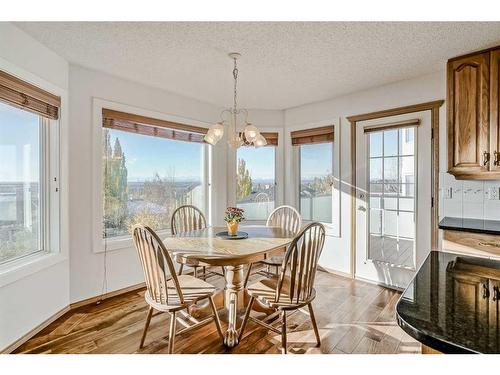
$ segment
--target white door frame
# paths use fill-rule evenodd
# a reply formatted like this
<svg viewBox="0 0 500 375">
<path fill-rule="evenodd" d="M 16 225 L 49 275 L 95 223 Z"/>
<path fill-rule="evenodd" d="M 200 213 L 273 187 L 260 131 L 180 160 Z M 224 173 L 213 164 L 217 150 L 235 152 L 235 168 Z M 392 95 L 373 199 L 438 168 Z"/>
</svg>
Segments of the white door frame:
<svg viewBox="0 0 500 375">
<path fill-rule="evenodd" d="M 431 250 L 438 250 L 438 222 L 439 214 L 438 210 L 439 186 L 439 109 L 443 104 L 445 100 L 435 100 L 437 101 L 428 102 L 385 110 L 346 117 L 351 126 L 351 177 L 352 181 L 351 194 L 351 276 L 355 278 L 356 236 L 356 202 L 359 191 L 356 180 L 356 147 L 357 143 L 356 136 L 357 124 L 362 121 L 377 119 L 382 119 L 387 117 L 418 112 L 427 111 L 431 111 L 431 169 L 432 183 L 431 228 Z"/>
</svg>

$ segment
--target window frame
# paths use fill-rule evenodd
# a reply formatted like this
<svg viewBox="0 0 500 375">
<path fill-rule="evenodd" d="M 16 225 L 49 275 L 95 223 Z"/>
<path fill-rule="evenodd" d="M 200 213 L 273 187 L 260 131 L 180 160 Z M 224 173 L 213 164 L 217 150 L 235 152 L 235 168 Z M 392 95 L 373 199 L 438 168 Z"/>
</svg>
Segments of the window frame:
<svg viewBox="0 0 500 375">
<path fill-rule="evenodd" d="M 301 150 L 303 145 L 299 145 L 297 146 L 293 146 L 297 148 L 298 154 L 297 158 L 298 162 L 297 174 L 298 178 L 298 187 L 297 208 L 302 218 L 303 223 L 310 223 L 315 220 L 309 220 L 302 217 L 301 209 L 301 205 L 300 190 L 302 174 L 301 165 Z M 320 222 L 324 225 L 331 227 L 333 224 L 334 219 L 333 215 L 334 215 L 333 209 L 334 189 L 334 185 L 331 186 L 332 206 L 332 220 L 329 222 Z M 332 157 L 331 161 L 332 177 L 334 174 L 334 150 L 335 152 L 334 145 L 334 141 L 328 142 L 318 143 L 316 144 L 331 143 L 332 145 Z"/>
<path fill-rule="evenodd" d="M 366 234 L 367 238 L 366 251 L 366 259 L 375 262 L 383 264 L 392 264 L 385 260 L 380 260 L 371 256 L 370 236 L 371 224 L 371 205 L 370 201 L 371 195 L 370 168 L 370 159 L 378 159 L 382 160 L 382 183 L 379 184 L 385 187 L 384 176 L 384 167 L 383 162 L 385 158 L 394 157 L 398 158 L 398 181 L 399 179 L 399 160 L 404 157 L 412 156 L 414 159 L 413 163 L 414 167 L 414 174 L 413 207 L 413 211 L 403 210 L 399 210 L 399 205 L 400 193 L 394 196 L 397 200 L 397 209 L 388 209 L 382 208 L 376 209 L 381 211 L 381 233 L 385 232 L 385 224 L 384 211 L 394 212 L 413 213 L 414 217 L 414 222 L 413 255 L 412 253 L 413 266 L 397 265 L 401 268 L 412 270 L 416 270 L 418 241 L 417 230 L 418 186 L 418 135 L 420 123 L 410 126 L 401 125 L 390 129 L 386 129 L 382 128 L 376 132 L 382 133 L 382 155 L 377 157 L 370 157 L 370 133 L 366 133 L 366 169 L 365 174 L 368 188 L 366 192 L 367 196 L 367 205 Z M 414 145 L 413 155 L 400 153 L 399 148 L 399 143 L 401 136 L 399 130 L 410 128 L 414 129 L 413 139 Z M 384 131 L 398 129 L 398 153 L 394 156 L 384 156 L 384 150 L 385 144 Z M 380 197 L 382 207 L 384 204 L 385 192 L 383 190 Z M 407 184 L 398 182 L 397 185 L 402 185 Z M 405 133 L 405 141 L 409 134 Z M 398 234 L 397 239 L 401 238 Z"/>
<path fill-rule="evenodd" d="M 295 207 L 299 207 L 300 193 L 300 145 L 292 145 L 292 132 L 297 131 L 319 128 L 327 126 L 334 126 L 334 138 L 331 142 L 333 145 L 332 158 L 333 172 L 332 207 L 332 222 L 328 223 L 322 222 L 325 228 L 327 236 L 331 237 L 340 238 L 342 229 L 341 220 L 343 214 L 342 209 L 342 205 L 345 198 L 341 190 L 341 185 L 346 183 L 341 183 L 341 165 L 346 162 L 341 159 L 341 148 L 346 147 L 341 145 L 341 140 L 343 136 L 342 125 L 342 118 L 338 117 L 315 122 L 298 124 L 287 127 L 286 150 L 287 154 L 291 156 L 286 160 L 287 174 L 286 178 L 287 184 L 285 196 L 287 203 Z M 303 225 L 308 223 L 309 221 L 303 219 Z"/>
<path fill-rule="evenodd" d="M 273 147 L 274 149 L 274 195 L 275 195 L 273 211 L 276 207 L 280 206 L 277 204 L 278 198 L 278 194 L 277 189 L 278 185 L 277 181 L 278 155 L 277 156 L 278 151 L 277 146 L 265 146 L 268 147 Z M 263 219 L 255 219 L 251 220 L 245 219 L 245 223 L 257 225 L 266 224 L 267 220 L 267 218 Z M 235 168 L 237 169 L 238 162 L 237 153 L 237 149 L 235 155 L 236 159 L 236 163 Z M 236 197 L 235 198 L 235 208 L 238 205 Z M 235 172 L 235 181 L 237 181 L 237 172 Z M 278 145 L 279 143 L 279 137 L 278 139 Z M 253 147 L 248 147 L 251 148 Z"/>
<path fill-rule="evenodd" d="M 47 266 L 64 259 L 64 255 L 57 257 L 61 253 L 61 239 L 63 235 L 61 229 L 60 182 L 60 156 L 61 152 L 60 125 L 60 119 L 54 120 L 38 115 L 39 131 L 39 184 L 40 224 L 39 222 L 40 249 L 31 252 L 5 261 L 0 263 L 0 286 L 5 282 L 11 282 L 25 275 L 31 274 L 31 269 L 25 268 L 23 272 L 13 276 L 12 271 L 18 271 L 25 266 L 32 265 L 33 270 L 44 268 L 43 264 L 33 265 L 46 257 L 57 256 L 46 262 Z M 24 110 L 8 103 L 2 103 L 22 111 Z"/>
<path fill-rule="evenodd" d="M 92 224 L 93 234 L 92 249 L 93 253 L 101 253 L 109 251 L 122 250 L 133 248 L 133 241 L 131 235 L 126 235 L 114 238 L 107 239 L 102 236 L 103 230 L 103 213 L 102 209 L 103 205 L 102 176 L 102 127 L 103 117 L 102 112 L 103 108 L 169 121 L 183 123 L 208 128 L 210 124 L 199 121 L 147 110 L 141 108 L 97 98 L 93 98 L 93 156 L 92 167 L 93 173 Z M 211 216 L 210 213 L 211 179 L 209 173 L 210 168 L 211 152 L 210 148 L 205 143 L 203 153 L 203 167 L 204 179 L 203 183 L 205 191 L 203 209 L 208 222 Z M 157 231 L 160 237 L 165 237 L 170 236 L 170 229 Z"/>
<path fill-rule="evenodd" d="M 284 144 L 283 129 L 274 127 L 262 127 L 258 129 L 263 132 L 271 132 L 278 133 L 278 146 L 265 146 L 267 147 L 275 147 L 275 208 L 283 205 L 284 187 Z M 227 175 L 228 177 L 228 199 L 227 206 L 236 206 L 237 167 L 237 150 L 229 148 L 228 149 Z M 260 220 L 246 220 L 242 222 L 242 225 L 265 225 L 267 221 L 267 218 Z"/>
</svg>

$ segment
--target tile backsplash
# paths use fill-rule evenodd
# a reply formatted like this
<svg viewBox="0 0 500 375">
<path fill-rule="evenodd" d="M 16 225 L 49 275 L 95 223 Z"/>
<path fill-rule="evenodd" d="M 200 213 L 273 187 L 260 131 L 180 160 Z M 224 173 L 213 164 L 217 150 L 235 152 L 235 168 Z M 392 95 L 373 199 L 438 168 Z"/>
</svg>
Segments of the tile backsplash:
<svg viewBox="0 0 500 375">
<path fill-rule="evenodd" d="M 447 217 L 471 218 L 493 220 L 500 220 L 500 180 L 484 181 L 476 181 L 456 180 L 453 175 L 446 173 L 440 173 L 440 217 L 449 216 Z"/>
</svg>

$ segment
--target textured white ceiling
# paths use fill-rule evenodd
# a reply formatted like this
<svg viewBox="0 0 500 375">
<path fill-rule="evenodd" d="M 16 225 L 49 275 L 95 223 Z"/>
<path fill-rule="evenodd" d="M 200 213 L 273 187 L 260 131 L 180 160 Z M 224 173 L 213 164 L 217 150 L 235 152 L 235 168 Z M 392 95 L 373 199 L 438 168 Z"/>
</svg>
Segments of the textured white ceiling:
<svg viewBox="0 0 500 375">
<path fill-rule="evenodd" d="M 239 51 L 243 56 L 240 62 L 240 104 L 249 108 L 270 109 L 282 109 L 322 100 L 371 87 L 410 78 L 443 69 L 448 58 L 494 45 L 500 41 L 500 22 L 488 23 L 456 23 L 381 22 L 369 23 L 341 22 L 174 22 L 154 23 L 78 22 L 20 23 L 16 25 L 71 62 L 156 87 L 221 106 L 229 106 L 232 101 L 232 62 L 226 56 L 228 52 Z"/>
</svg>

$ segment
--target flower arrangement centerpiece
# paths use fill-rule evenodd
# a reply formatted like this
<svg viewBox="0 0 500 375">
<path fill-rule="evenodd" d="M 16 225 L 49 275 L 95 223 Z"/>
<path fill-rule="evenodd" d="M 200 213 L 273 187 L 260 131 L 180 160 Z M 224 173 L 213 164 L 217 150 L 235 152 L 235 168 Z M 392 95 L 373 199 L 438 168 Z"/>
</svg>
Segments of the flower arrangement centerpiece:
<svg viewBox="0 0 500 375">
<path fill-rule="evenodd" d="M 236 207 L 228 207 L 225 212 L 225 216 L 224 219 L 227 225 L 227 227 L 228 235 L 233 236 L 237 235 L 239 223 L 243 220 L 244 220 L 244 215 L 243 217 L 244 210 Z"/>
</svg>

